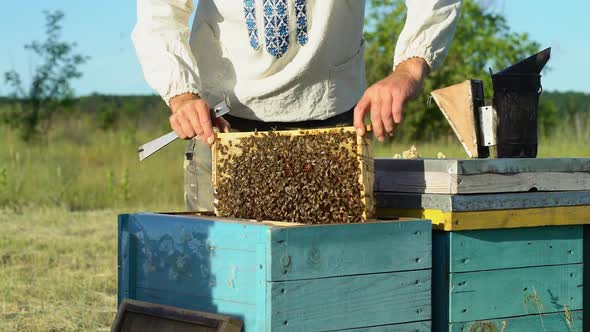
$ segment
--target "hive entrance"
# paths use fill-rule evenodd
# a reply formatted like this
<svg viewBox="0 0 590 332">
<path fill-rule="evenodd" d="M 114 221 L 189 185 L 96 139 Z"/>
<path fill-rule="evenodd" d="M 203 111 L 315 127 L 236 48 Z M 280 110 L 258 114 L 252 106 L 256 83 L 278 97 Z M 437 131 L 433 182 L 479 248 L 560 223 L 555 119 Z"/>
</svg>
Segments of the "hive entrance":
<svg viewBox="0 0 590 332">
<path fill-rule="evenodd" d="M 218 134 L 214 148 L 214 167 L 213 180 L 216 193 L 216 211 L 219 216 L 263 220 L 284 221 L 311 224 L 362 222 L 373 215 L 373 162 L 369 147 L 370 139 L 356 136 L 352 127 L 316 130 L 277 131 L 271 132 Z"/>
</svg>

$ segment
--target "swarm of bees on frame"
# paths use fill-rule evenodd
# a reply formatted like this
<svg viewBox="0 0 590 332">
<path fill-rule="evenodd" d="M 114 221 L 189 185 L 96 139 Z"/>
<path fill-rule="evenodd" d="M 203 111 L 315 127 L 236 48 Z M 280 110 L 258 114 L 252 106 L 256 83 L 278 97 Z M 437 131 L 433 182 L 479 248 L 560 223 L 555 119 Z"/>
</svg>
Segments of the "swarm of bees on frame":
<svg viewBox="0 0 590 332">
<path fill-rule="evenodd" d="M 231 143 L 218 146 L 216 201 L 216 208 L 218 216 L 264 220 L 281 221 L 311 224 L 344 223 L 361 222 L 365 207 L 361 198 L 362 186 L 359 182 L 361 158 L 357 154 L 357 142 L 355 133 L 342 130 L 309 134 L 302 132 L 298 135 L 285 135 L 278 132 L 258 133 L 242 138 L 231 147 Z M 239 153 L 228 153 L 230 149 Z"/>
</svg>

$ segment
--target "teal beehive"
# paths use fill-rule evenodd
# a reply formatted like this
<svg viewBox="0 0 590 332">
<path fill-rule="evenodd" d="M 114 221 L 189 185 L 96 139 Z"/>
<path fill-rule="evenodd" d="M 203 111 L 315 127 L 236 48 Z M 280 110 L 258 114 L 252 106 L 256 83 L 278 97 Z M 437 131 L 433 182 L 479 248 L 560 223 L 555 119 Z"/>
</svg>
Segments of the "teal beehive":
<svg viewBox="0 0 590 332">
<path fill-rule="evenodd" d="M 244 320 L 244 331 L 323 331 L 349 329 L 368 331 L 431 331 L 431 222 L 423 220 L 385 221 L 354 224 L 314 225 L 292 225 L 243 221 L 215 218 L 147 213 L 143 214 L 121 215 L 119 219 L 119 301 L 127 298 L 191 309 L 231 315 Z"/>
</svg>

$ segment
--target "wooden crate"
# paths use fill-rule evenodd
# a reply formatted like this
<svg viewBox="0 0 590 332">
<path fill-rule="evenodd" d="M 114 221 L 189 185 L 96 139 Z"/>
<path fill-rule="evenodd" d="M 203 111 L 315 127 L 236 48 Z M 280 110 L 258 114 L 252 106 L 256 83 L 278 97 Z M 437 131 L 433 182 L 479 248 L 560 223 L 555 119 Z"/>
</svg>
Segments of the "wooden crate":
<svg viewBox="0 0 590 332">
<path fill-rule="evenodd" d="M 444 232 L 435 231 L 433 237 L 433 331 L 582 331 L 583 309 L 583 226 L 544 227 Z"/>
<path fill-rule="evenodd" d="M 359 181 L 361 185 L 361 198 L 365 206 L 365 212 L 363 215 L 363 220 L 367 220 L 373 218 L 375 213 L 373 189 L 374 181 L 374 163 L 372 142 L 372 138 L 369 134 L 362 137 L 355 134 L 356 138 L 356 153 L 358 157 L 358 166 L 360 170 Z M 228 150 L 227 154 L 233 154 L 237 155 L 242 152 L 236 146 L 242 138 L 257 135 L 265 135 L 269 132 L 233 132 L 231 133 L 216 133 L 215 143 L 213 146 L 213 156 L 212 171 L 214 189 L 217 189 L 220 180 L 224 175 L 218 171 L 220 161 L 223 159 L 220 150 L 223 146 Z M 340 127 L 336 128 L 331 128 L 304 130 L 297 130 L 277 131 L 273 132 L 285 136 L 291 136 L 314 135 L 321 133 L 330 133 L 347 132 L 356 133 L 354 127 Z M 342 145 L 350 151 L 353 147 L 350 145 Z"/>
<path fill-rule="evenodd" d="M 119 303 L 126 298 L 234 316 L 244 321 L 244 331 L 320 331 L 348 329 L 361 331 L 430 331 L 431 307 L 431 223 L 423 220 L 385 221 L 353 224 L 307 225 L 256 222 L 208 217 L 143 213 L 119 216 Z"/>
</svg>

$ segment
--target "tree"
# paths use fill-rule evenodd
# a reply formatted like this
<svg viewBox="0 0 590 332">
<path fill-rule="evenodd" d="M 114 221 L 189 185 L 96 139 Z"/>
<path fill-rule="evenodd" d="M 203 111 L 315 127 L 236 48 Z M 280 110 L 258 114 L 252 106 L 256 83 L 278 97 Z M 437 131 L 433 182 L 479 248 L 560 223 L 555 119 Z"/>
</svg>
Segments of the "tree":
<svg viewBox="0 0 590 332">
<path fill-rule="evenodd" d="M 484 80 L 486 99 L 492 99 L 492 85 L 488 70 L 488 66 L 497 71 L 513 63 L 539 51 L 539 44 L 530 40 L 528 34 L 511 32 L 504 16 L 487 11 L 482 5 L 473 0 L 464 0 L 461 15 L 457 25 L 455 39 L 449 50 L 448 56 L 443 66 L 429 76 L 425 83 L 423 92 L 416 100 L 409 103 L 404 112 L 404 122 L 400 128 L 400 134 L 409 139 L 428 139 L 451 133 L 450 127 L 434 103 L 428 103 L 428 96 L 432 90 L 458 83 L 470 78 L 476 78 Z M 402 29 L 405 21 L 406 9 L 403 0 L 371 0 L 366 25 L 368 31 L 364 34 L 367 44 L 366 55 L 367 81 L 371 84 L 383 78 L 391 72 L 392 62 L 396 40 Z M 552 125 L 553 121 L 543 121 L 544 112 L 540 111 L 541 122 L 546 126 Z M 555 107 L 548 110 L 555 113 Z"/>
<path fill-rule="evenodd" d="M 42 42 L 34 41 L 29 44 L 25 45 L 25 49 L 31 52 L 40 59 L 41 64 L 35 68 L 28 88 L 24 87 L 20 74 L 13 70 L 9 71 L 4 74 L 5 81 L 12 90 L 13 108 L 2 117 L 4 121 L 18 129 L 23 139 L 30 140 L 39 134 L 41 122 L 50 123 L 52 114 L 58 110 L 70 106 L 73 102 L 74 93 L 70 83 L 74 79 L 80 78 L 82 74 L 78 68 L 90 58 L 80 54 L 74 53 L 75 43 L 61 41 L 62 28 L 61 24 L 64 18 L 64 13 L 60 11 L 44 11 L 46 22 L 46 40 Z"/>
</svg>

